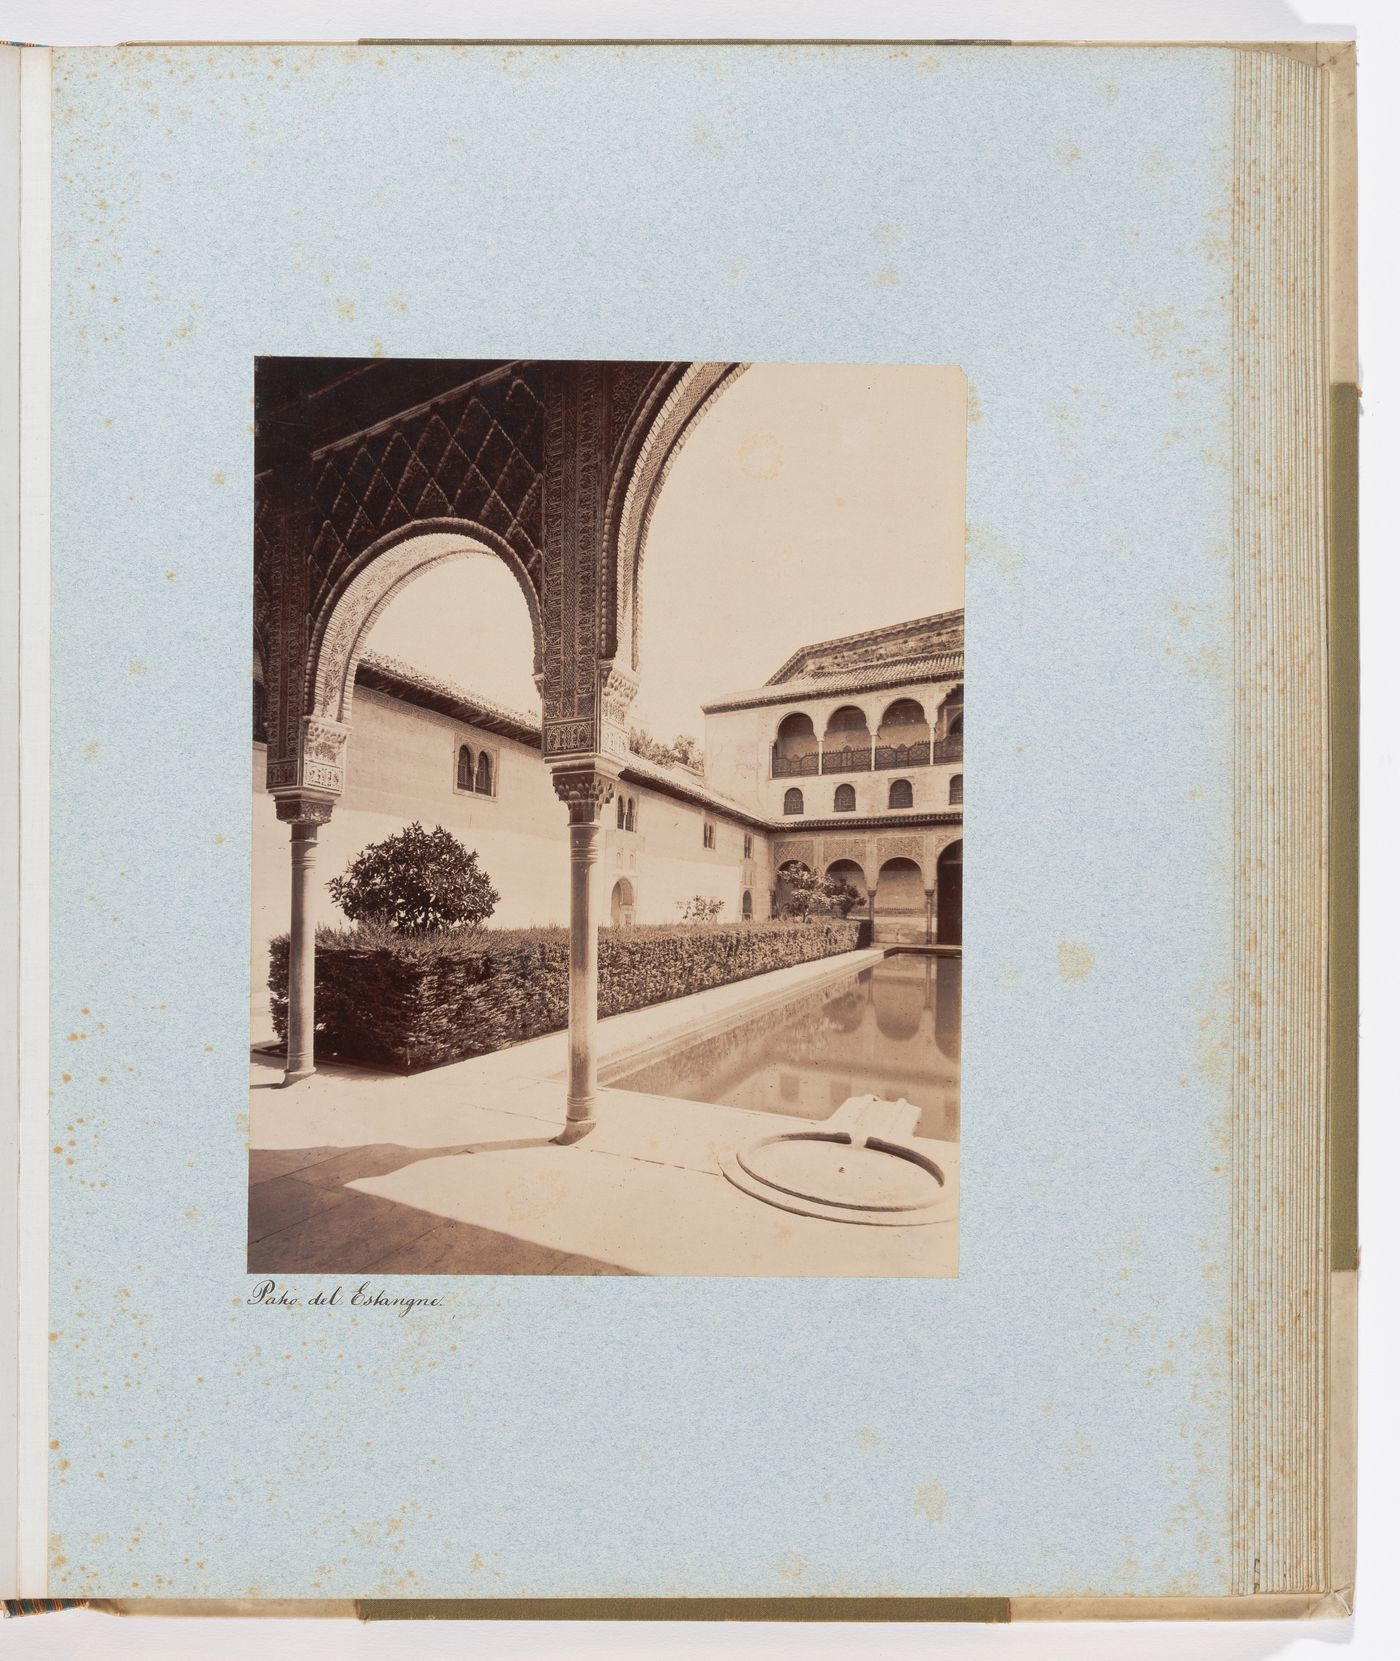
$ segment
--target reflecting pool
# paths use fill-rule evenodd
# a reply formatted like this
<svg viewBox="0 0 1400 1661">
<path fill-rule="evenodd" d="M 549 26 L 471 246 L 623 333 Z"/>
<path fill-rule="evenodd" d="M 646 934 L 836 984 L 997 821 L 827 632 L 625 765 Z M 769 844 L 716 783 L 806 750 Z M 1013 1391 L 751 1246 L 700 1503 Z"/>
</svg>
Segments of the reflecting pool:
<svg viewBox="0 0 1400 1661">
<path fill-rule="evenodd" d="M 636 1067 L 604 1078 L 608 1086 L 814 1120 L 825 1119 L 850 1096 L 872 1094 L 891 1099 L 904 1098 L 921 1109 L 916 1135 L 957 1141 L 959 1108 L 961 959 L 897 953 L 861 972 L 826 985 Z"/>
</svg>

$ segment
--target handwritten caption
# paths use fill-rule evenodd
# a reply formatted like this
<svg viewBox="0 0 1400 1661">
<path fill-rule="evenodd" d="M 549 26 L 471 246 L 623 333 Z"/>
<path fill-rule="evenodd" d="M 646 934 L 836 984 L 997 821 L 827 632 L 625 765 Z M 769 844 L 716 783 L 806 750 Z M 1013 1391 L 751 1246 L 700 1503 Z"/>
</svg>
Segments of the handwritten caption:
<svg viewBox="0 0 1400 1661">
<path fill-rule="evenodd" d="M 294 1308 L 299 1307 L 329 1308 L 334 1307 L 374 1308 L 389 1310 L 401 1317 L 423 1308 L 440 1308 L 443 1301 L 440 1297 L 417 1297 L 389 1295 L 366 1280 L 353 1289 L 341 1284 L 329 1289 L 324 1288 L 304 1297 L 271 1279 L 265 1279 L 255 1286 L 249 1299 L 251 1306 Z"/>
</svg>

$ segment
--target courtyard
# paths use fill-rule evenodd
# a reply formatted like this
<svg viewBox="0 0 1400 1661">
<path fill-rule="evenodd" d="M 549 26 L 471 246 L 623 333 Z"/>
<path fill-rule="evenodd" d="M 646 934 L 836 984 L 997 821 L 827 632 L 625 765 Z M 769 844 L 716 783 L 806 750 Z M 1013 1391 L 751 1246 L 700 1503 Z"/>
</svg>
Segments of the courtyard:
<svg viewBox="0 0 1400 1661">
<path fill-rule="evenodd" d="M 816 1003 L 825 1011 L 814 1029 L 844 1037 L 868 1027 L 867 1049 L 885 1052 L 925 1031 L 957 1031 L 955 964 L 915 959 L 875 1009 L 868 976 L 887 959 L 879 947 L 808 963 L 599 1021 L 597 1128 L 572 1147 L 554 1141 L 564 1127 L 568 1040 L 563 1031 L 409 1077 L 324 1063 L 291 1091 L 280 1089 L 282 1060 L 254 1051 L 250 1118 L 249 1272 L 262 1275 L 543 1274 L 956 1276 L 957 1133 L 930 1136 L 928 1107 L 865 1097 L 859 1106 L 830 1105 L 843 1086 L 833 1073 L 825 1109 L 794 1089 L 788 1112 L 732 1106 L 637 1087 L 661 1063 L 754 1025 L 780 1031 L 790 1011 Z M 724 1165 L 765 1137 L 810 1135 L 842 1112 L 859 1140 L 869 1130 L 936 1163 L 945 1183 L 946 1213 L 934 1222 L 872 1226 L 805 1215 L 755 1197 L 724 1175 Z M 863 985 L 870 1014 L 862 1016 L 853 995 Z M 947 1085 L 956 1099 L 956 1045 Z"/>
<path fill-rule="evenodd" d="M 253 665 L 252 1064 L 248 1269 L 256 1275 L 539 1274 L 956 1276 L 962 924 L 966 377 L 953 367 L 584 360 L 333 360 L 263 357 L 256 366 Z M 754 585 L 778 541 L 804 547 L 802 580 L 774 608 Z M 870 542 L 867 582 L 849 583 L 852 527 Z"/>
</svg>

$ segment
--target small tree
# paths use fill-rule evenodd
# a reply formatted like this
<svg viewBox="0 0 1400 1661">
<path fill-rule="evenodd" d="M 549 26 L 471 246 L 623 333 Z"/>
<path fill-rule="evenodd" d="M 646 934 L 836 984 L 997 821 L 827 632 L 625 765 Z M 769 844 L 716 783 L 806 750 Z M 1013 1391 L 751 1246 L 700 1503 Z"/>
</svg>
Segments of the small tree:
<svg viewBox="0 0 1400 1661">
<path fill-rule="evenodd" d="M 682 921 L 688 923 L 711 923 L 717 921 L 723 909 L 724 900 L 711 898 L 698 894 L 687 899 L 675 902 Z"/>
<path fill-rule="evenodd" d="M 834 915 L 844 918 L 863 901 L 859 891 L 841 877 L 822 877 L 799 865 L 789 865 L 782 868 L 780 874 L 787 891 L 781 906 L 782 915 L 797 917 L 806 922 L 814 915 Z"/>
<path fill-rule="evenodd" d="M 377 922 L 402 932 L 417 934 L 432 930 L 479 925 L 491 916 L 500 897 L 478 862 L 478 856 L 440 825 L 429 833 L 416 821 L 397 834 L 367 847 L 353 860 L 344 873 L 327 884 L 331 896 L 353 922 Z"/>
</svg>

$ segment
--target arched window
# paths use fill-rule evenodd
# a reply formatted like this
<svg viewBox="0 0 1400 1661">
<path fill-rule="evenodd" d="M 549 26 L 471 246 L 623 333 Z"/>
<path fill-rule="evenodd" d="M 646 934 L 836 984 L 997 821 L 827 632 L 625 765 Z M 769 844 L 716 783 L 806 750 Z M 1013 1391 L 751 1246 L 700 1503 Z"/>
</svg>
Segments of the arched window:
<svg viewBox="0 0 1400 1661">
<path fill-rule="evenodd" d="M 745 890 L 742 896 L 742 917 L 744 921 L 753 921 L 753 899 L 751 891 Z"/>
<path fill-rule="evenodd" d="M 493 784 L 492 761 L 490 755 L 483 750 L 478 757 L 476 772 L 476 792 L 490 796 L 493 792 Z"/>
<path fill-rule="evenodd" d="M 713 850 L 716 846 L 716 828 L 714 822 L 706 820 L 703 826 L 703 847 Z"/>
<path fill-rule="evenodd" d="M 854 787 L 848 784 L 844 784 L 837 787 L 834 797 L 834 812 L 854 812 L 856 805 L 856 799 Z"/>
<path fill-rule="evenodd" d="M 913 804 L 913 794 L 911 781 L 904 779 L 897 779 L 892 781 L 889 790 L 888 806 L 892 809 L 912 808 Z"/>
<path fill-rule="evenodd" d="M 626 802 L 625 829 L 630 832 L 636 829 L 636 798 L 628 797 Z"/>
<path fill-rule="evenodd" d="M 949 781 L 949 805 L 962 805 L 964 800 L 963 789 L 963 775 L 953 775 Z"/>
<path fill-rule="evenodd" d="M 616 816 L 618 829 L 625 829 L 626 804 L 625 797 L 619 793 L 617 800 Z"/>
<path fill-rule="evenodd" d="M 474 775 L 474 758 L 469 746 L 463 745 L 458 749 L 457 762 L 456 787 L 460 790 L 469 791 L 473 789 Z"/>
<path fill-rule="evenodd" d="M 785 814 L 800 814 L 804 811 L 803 794 L 801 790 L 796 788 L 790 788 L 785 791 L 783 810 Z"/>
</svg>

